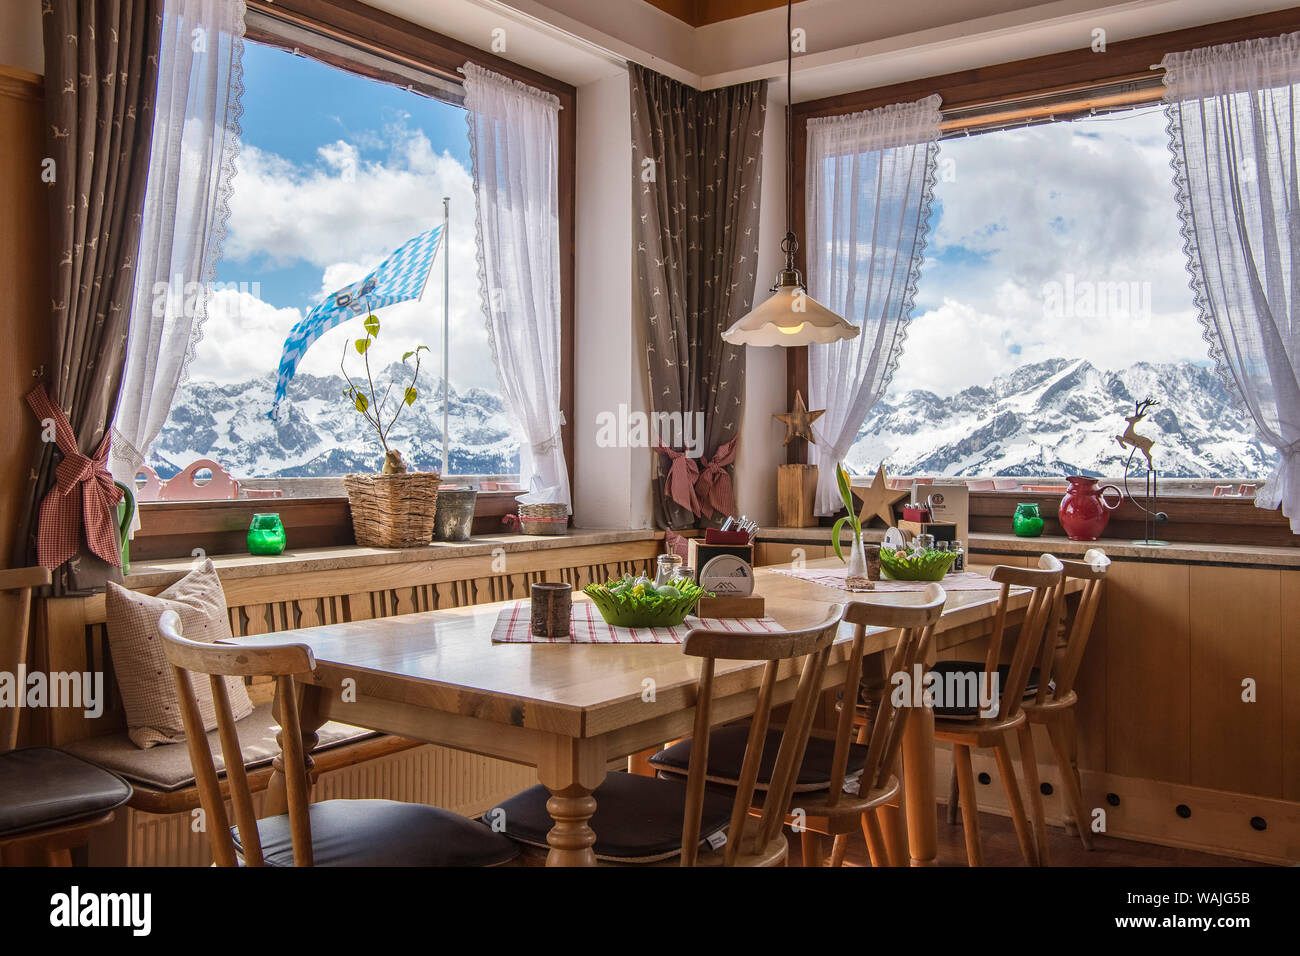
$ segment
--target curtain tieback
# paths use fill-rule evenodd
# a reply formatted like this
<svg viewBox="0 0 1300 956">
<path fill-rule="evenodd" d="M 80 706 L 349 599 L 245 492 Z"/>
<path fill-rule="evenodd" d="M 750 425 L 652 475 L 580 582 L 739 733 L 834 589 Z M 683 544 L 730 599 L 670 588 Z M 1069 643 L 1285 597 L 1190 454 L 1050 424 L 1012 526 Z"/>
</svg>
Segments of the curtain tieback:
<svg viewBox="0 0 1300 956">
<path fill-rule="evenodd" d="M 1285 458 L 1292 458 L 1300 456 L 1300 439 L 1286 446 L 1279 449 L 1281 456 Z"/>
<path fill-rule="evenodd" d="M 726 469 L 734 460 L 738 437 L 716 448 L 713 456 L 705 462 L 695 483 L 696 496 L 702 511 L 710 509 L 724 515 L 731 515 L 735 512 L 733 484 L 730 473 Z"/>
<path fill-rule="evenodd" d="M 696 494 L 695 484 L 699 469 L 696 461 L 686 456 L 685 452 L 677 452 L 659 443 L 655 450 L 668 456 L 671 460 L 666 481 L 666 490 L 669 498 L 698 517 L 703 512 Z"/>
<path fill-rule="evenodd" d="M 560 424 L 552 434 L 538 442 L 529 442 L 530 452 L 535 456 L 547 455 L 554 451 L 560 444 L 562 437 L 562 428 L 566 422 L 565 417 L 561 411 L 560 418 Z"/>
<path fill-rule="evenodd" d="M 122 495 L 106 466 L 111 444 L 111 432 L 107 432 L 92 457 L 81 454 L 72 429 L 62 409 L 50 399 L 42 383 L 26 395 L 26 400 L 40 422 L 50 420 L 54 422 L 56 445 L 64 457 L 55 470 L 56 482 L 43 499 L 39 513 L 37 553 L 39 565 L 52 570 L 76 556 L 83 527 L 90 551 L 111 565 L 121 568 L 121 555 L 118 525 L 114 510 Z"/>
</svg>

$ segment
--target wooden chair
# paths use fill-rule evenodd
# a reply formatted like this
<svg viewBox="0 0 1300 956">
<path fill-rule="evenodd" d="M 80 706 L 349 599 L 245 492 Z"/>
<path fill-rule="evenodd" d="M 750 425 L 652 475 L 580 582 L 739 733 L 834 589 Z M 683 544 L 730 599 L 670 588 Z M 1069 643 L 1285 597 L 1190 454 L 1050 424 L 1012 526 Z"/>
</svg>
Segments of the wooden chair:
<svg viewBox="0 0 1300 956">
<path fill-rule="evenodd" d="M 432 806 L 385 800 L 332 800 L 310 803 L 294 675 L 313 671 L 315 664 L 310 648 L 299 643 L 253 647 L 190 641 L 180 634 L 180 618 L 171 610 L 160 617 L 159 628 L 180 699 L 186 738 L 215 863 L 222 866 L 491 866 L 508 862 L 519 855 L 514 844 L 479 823 Z M 282 755 L 276 761 L 284 768 L 288 813 L 257 820 L 242 759 L 225 759 L 227 783 L 237 827 L 229 827 L 224 797 L 191 681 L 196 674 L 208 674 L 223 754 L 240 755 L 239 743 L 225 680 L 226 676 L 265 676 L 274 678 L 280 709 Z"/>
<path fill-rule="evenodd" d="M 962 677 L 966 686 L 992 680 L 984 675 L 998 675 L 997 713 L 986 716 L 969 703 L 942 699 L 935 705 L 935 738 L 953 744 L 955 771 L 969 865 L 982 865 L 975 784 L 971 761 L 971 748 L 992 748 L 1008 799 L 1008 805 L 1022 855 L 1029 865 L 1039 865 L 1040 859 L 1026 814 L 1008 744 L 1013 734 L 1018 737 L 1034 829 L 1043 833 L 1043 809 L 1032 739 L 1023 704 L 1031 686 L 1034 693 L 1047 682 L 1034 667 L 1046 633 L 1055 634 L 1060 607 L 1058 597 L 1064 576 L 1063 564 L 1052 555 L 1043 554 L 1036 569 L 995 566 L 989 577 L 1002 585 L 985 662 L 953 661 L 941 662 L 933 669 L 945 687 L 956 686 L 953 677 Z M 1010 664 L 1000 665 L 1006 635 L 1010 587 L 1030 588 L 1030 602 L 1015 634 Z"/>
<path fill-rule="evenodd" d="M 610 774 L 592 794 L 596 807 L 589 823 L 597 836 L 593 849 L 597 860 L 611 864 L 649 864 L 695 866 L 777 866 L 785 863 L 789 849 L 782 828 L 812 727 L 830 648 L 838 630 L 842 609 L 837 605 L 823 621 L 807 630 L 774 632 L 733 632 L 693 629 L 684 640 L 683 654 L 702 659 L 696 694 L 695 737 L 707 743 L 692 756 L 685 782 L 620 772 Z M 716 664 L 720 660 L 765 661 L 735 794 L 723 794 L 709 788 L 706 772 Z M 540 784 L 511 798 L 487 815 L 504 821 L 505 833 L 523 844 L 533 856 L 544 850 L 551 820 L 546 808 L 550 793 Z M 778 679 L 794 665 L 798 681 L 770 771 L 766 807 L 755 819 L 749 815 L 758 782 Z"/>
<path fill-rule="evenodd" d="M 1058 646 L 1054 640 L 1044 640 L 1038 668 L 1037 691 L 1022 704 L 1029 723 L 1045 725 L 1073 819 L 1084 849 L 1090 849 L 1089 818 L 1083 803 L 1081 784 L 1075 760 L 1076 745 L 1073 715 L 1078 696 L 1074 687 L 1087 643 L 1090 637 L 1105 581 L 1111 562 L 1101 549 L 1090 549 L 1085 553 L 1083 561 L 1062 561 L 1064 573 L 1057 595 L 1058 617 L 1064 612 L 1066 581 L 1076 578 L 1085 582 L 1073 615 L 1069 622 L 1064 644 Z M 1039 818 L 1035 823 L 1040 862 L 1046 866 L 1047 860 L 1045 821 Z"/>
<path fill-rule="evenodd" d="M 44 746 L 16 750 L 21 707 L 0 707 L 0 858 L 17 864 L 42 860 L 50 865 L 70 866 L 72 849 L 86 843 L 92 830 L 113 820 L 116 809 L 129 799 L 133 790 L 121 777 L 62 751 Z M 0 668 L 17 677 L 26 663 L 32 588 L 49 585 L 52 576 L 46 568 L 34 567 L 0 571 L 0 621 L 6 622 L 0 634 Z M 25 682 L 15 681 L 18 695 L 26 692 Z"/>
<path fill-rule="evenodd" d="M 821 865 L 823 852 L 820 830 L 835 837 L 832 865 L 842 865 L 848 833 L 861 827 L 874 865 L 906 865 L 906 852 L 890 852 L 890 845 L 906 848 L 906 836 L 885 832 L 902 823 L 901 815 L 882 820 L 884 807 L 899 804 L 901 786 L 895 772 L 905 723 L 912 708 L 895 706 L 885 693 L 871 723 L 855 741 L 855 703 L 863 677 L 864 651 L 868 628 L 898 628 L 903 631 L 889 661 L 888 675 L 903 673 L 911 679 L 915 662 L 924 661 L 935 625 L 942 614 L 947 595 L 937 583 L 929 585 L 919 606 L 856 602 L 846 605 L 842 619 L 853 625 L 853 637 L 836 731 L 829 736 L 812 735 L 797 777 L 797 786 L 787 809 L 809 823 L 802 836 L 805 866 Z M 743 724 L 714 730 L 708 739 L 708 781 L 716 787 L 732 787 L 744 778 L 733 741 L 746 730 Z M 666 775 L 681 775 L 696 758 L 694 739 L 678 742 L 650 758 L 650 765 Z M 761 775 L 756 786 L 767 806 L 770 776 Z M 780 737 L 769 731 L 767 764 L 772 762 Z"/>
</svg>

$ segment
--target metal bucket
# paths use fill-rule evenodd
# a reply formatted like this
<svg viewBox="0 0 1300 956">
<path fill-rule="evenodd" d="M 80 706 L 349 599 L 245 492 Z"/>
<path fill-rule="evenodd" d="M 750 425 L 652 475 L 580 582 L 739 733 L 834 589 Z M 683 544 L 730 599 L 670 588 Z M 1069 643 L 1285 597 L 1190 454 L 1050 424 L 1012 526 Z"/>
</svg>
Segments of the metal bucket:
<svg viewBox="0 0 1300 956">
<path fill-rule="evenodd" d="M 439 541 L 465 541 L 470 540 L 477 495 L 477 489 L 440 489 L 437 497 L 433 539 Z"/>
</svg>

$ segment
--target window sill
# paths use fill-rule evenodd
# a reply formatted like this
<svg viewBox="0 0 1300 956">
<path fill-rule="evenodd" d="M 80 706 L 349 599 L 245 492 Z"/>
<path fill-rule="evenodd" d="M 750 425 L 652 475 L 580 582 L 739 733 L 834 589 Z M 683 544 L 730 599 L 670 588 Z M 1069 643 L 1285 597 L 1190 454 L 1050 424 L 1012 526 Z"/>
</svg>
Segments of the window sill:
<svg viewBox="0 0 1300 956">
<path fill-rule="evenodd" d="M 661 539 L 663 532 L 651 530 L 575 530 L 566 535 L 544 536 L 509 534 L 476 536 L 466 542 L 434 542 L 427 546 L 407 549 L 382 549 L 357 546 L 295 549 L 276 556 L 258 556 L 242 553 L 210 555 L 223 581 L 260 577 L 344 570 L 357 568 L 487 556 L 500 552 L 515 553 L 643 542 Z M 135 589 L 164 588 L 193 568 L 196 559 L 187 557 L 132 561 L 131 572 L 125 579 L 126 586 Z"/>
</svg>

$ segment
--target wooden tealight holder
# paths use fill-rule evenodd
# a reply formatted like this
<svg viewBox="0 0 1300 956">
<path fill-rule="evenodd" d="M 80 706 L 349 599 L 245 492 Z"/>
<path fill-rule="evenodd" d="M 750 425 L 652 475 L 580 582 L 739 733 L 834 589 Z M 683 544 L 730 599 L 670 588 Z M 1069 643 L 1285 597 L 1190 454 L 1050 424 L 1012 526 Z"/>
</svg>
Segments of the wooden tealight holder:
<svg viewBox="0 0 1300 956">
<path fill-rule="evenodd" d="M 543 637 L 557 638 L 569 636 L 572 601 L 572 585 L 562 582 L 536 582 L 530 586 L 530 622 L 532 634 Z"/>
<path fill-rule="evenodd" d="M 806 464 L 784 464 L 778 466 L 777 487 L 777 517 L 779 527 L 793 528 L 814 527 L 819 523 L 814 513 L 818 467 Z"/>
<path fill-rule="evenodd" d="M 756 595 L 747 597 L 704 597 L 700 599 L 696 613 L 696 617 L 716 619 L 757 618 L 765 616 L 765 598 Z"/>
</svg>

